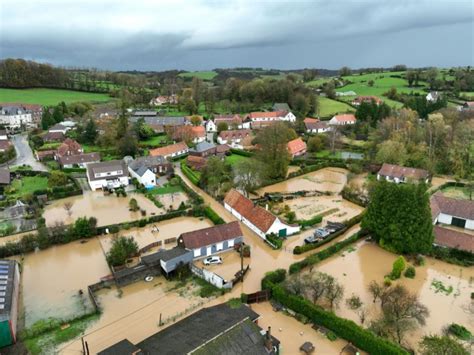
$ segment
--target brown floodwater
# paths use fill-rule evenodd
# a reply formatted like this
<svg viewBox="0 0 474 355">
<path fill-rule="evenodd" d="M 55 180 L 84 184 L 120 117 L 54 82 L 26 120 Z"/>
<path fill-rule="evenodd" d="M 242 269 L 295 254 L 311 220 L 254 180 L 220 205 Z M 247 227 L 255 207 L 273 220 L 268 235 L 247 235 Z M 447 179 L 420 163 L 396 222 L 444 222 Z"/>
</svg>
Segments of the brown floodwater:
<svg viewBox="0 0 474 355">
<path fill-rule="evenodd" d="M 83 243 L 77 241 L 64 245 L 51 247 L 45 250 L 26 254 L 23 258 L 15 257 L 22 263 L 21 284 L 21 307 L 26 327 L 30 326 L 36 321 L 50 317 L 63 318 L 71 318 L 91 310 L 92 305 L 87 294 L 87 286 L 96 282 L 102 277 L 111 274 L 99 243 L 98 239 L 91 239 Z M 79 290 L 83 291 L 83 296 L 79 296 Z"/>
<path fill-rule="evenodd" d="M 322 196 L 302 197 L 284 201 L 284 202 L 279 205 L 288 205 L 293 212 L 295 212 L 297 219 L 309 219 L 316 215 L 324 213 L 332 209 L 338 209 L 338 210 L 329 214 L 324 217 L 324 220 L 328 220 L 336 222 L 341 222 L 351 218 L 359 214 L 363 211 L 363 208 L 353 203 L 343 199 L 340 195 L 323 195 Z"/>
<path fill-rule="evenodd" d="M 43 216 L 48 226 L 52 226 L 57 222 L 62 222 L 65 224 L 70 224 L 80 217 L 93 217 L 97 218 L 97 225 L 101 226 L 118 223 L 136 220 L 143 218 L 140 212 L 133 212 L 129 210 L 129 202 L 132 198 L 136 199 L 140 208 L 147 211 L 147 215 L 165 213 L 164 209 L 157 208 L 154 203 L 141 194 L 130 193 L 125 197 L 118 197 L 115 195 L 105 195 L 99 191 L 84 192 L 84 195 L 70 197 L 54 201 L 45 207 Z M 70 216 L 64 207 L 66 203 L 71 203 L 72 207 L 70 211 Z"/>
<path fill-rule="evenodd" d="M 298 166 L 290 166 L 288 167 L 287 176 L 291 173 L 296 172 L 300 170 L 300 167 Z"/>
<path fill-rule="evenodd" d="M 348 170 L 340 168 L 329 167 L 297 177 L 289 179 L 279 183 L 267 186 L 257 191 L 258 195 L 263 195 L 265 193 L 273 193 L 275 192 L 288 193 L 300 191 L 317 191 L 335 193 L 340 193 L 347 181 Z"/>
<path fill-rule="evenodd" d="M 473 290 L 474 276 L 474 268 L 462 267 L 450 264 L 431 258 L 426 258 L 425 266 L 416 267 L 416 276 L 414 280 L 403 277 L 397 282 L 403 284 L 413 293 L 417 294 L 421 303 L 428 307 L 430 314 L 426 321 L 426 325 L 408 334 L 404 340 L 411 346 L 415 348 L 423 335 L 430 334 L 440 334 L 443 327 L 452 322 L 460 323 L 469 329 L 474 330 L 474 305 L 470 298 L 470 294 Z M 392 264 L 398 256 L 384 250 L 373 243 L 363 241 L 356 244 L 353 251 L 347 250 L 341 254 L 336 255 L 318 264 L 314 269 L 330 274 L 337 278 L 345 287 L 344 299 L 348 297 L 353 293 L 359 296 L 368 307 L 369 314 L 368 323 L 376 317 L 380 306 L 372 304 L 372 298 L 367 288 L 372 279 L 382 283 L 385 274 L 386 276 L 391 270 Z M 352 320 L 359 323 L 359 319 L 355 312 L 349 309 L 343 300 L 336 311 L 338 315 Z M 432 284 L 434 280 L 441 281 L 446 287 L 453 286 L 453 292 L 448 295 L 436 291 Z"/>
</svg>

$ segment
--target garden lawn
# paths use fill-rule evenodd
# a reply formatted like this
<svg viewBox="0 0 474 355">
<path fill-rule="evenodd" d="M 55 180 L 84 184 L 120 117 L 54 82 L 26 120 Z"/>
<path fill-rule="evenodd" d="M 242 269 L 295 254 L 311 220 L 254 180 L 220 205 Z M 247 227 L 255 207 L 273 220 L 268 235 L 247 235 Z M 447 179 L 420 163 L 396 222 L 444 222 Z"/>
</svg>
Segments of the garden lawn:
<svg viewBox="0 0 474 355">
<path fill-rule="evenodd" d="M 112 100 L 112 99 L 109 95 L 101 93 L 92 93 L 76 91 L 57 89 L 36 88 L 32 89 L 14 89 L 0 88 L 0 102 L 20 103 L 31 104 L 37 104 L 50 106 L 51 105 L 56 105 L 63 100 L 67 104 L 69 103 L 82 101 L 93 102 L 104 102 Z"/>
<path fill-rule="evenodd" d="M 16 179 L 12 182 L 12 186 L 15 191 L 6 195 L 13 196 L 17 198 L 30 194 L 34 193 L 36 191 L 43 190 L 48 188 L 48 178 L 39 176 L 25 176 L 20 179 Z"/>
<path fill-rule="evenodd" d="M 236 154 L 232 154 L 232 155 L 226 157 L 225 160 L 225 161 L 231 165 L 234 165 L 239 162 L 244 161 L 249 159 L 249 157 L 247 157 L 240 155 Z"/>
<path fill-rule="evenodd" d="M 319 117 L 331 117 L 336 114 L 350 112 L 355 112 L 355 109 L 347 104 L 334 100 L 324 97 L 319 97 Z"/>
<path fill-rule="evenodd" d="M 149 194 L 154 195 L 162 195 L 174 193 L 183 192 L 183 190 L 181 186 L 179 185 L 173 185 L 167 184 L 161 187 L 156 187 L 148 191 Z"/>
<path fill-rule="evenodd" d="M 118 159 L 120 158 L 117 154 L 114 149 L 103 148 L 98 146 L 93 145 L 89 145 L 83 144 L 82 147 L 84 151 L 84 153 L 91 153 L 96 152 L 100 153 L 101 157 L 101 160 L 109 161 L 110 160 Z"/>
<path fill-rule="evenodd" d="M 157 146 L 166 141 L 167 141 L 168 137 L 165 135 L 158 135 L 160 136 L 155 136 L 150 138 L 146 140 L 142 140 L 138 143 L 141 145 L 146 146 Z"/>
<path fill-rule="evenodd" d="M 204 80 L 211 80 L 216 76 L 218 75 L 217 72 L 213 71 L 195 71 L 197 72 L 192 72 L 182 73 L 178 75 L 181 77 L 187 78 L 191 78 L 195 77 Z"/>
<path fill-rule="evenodd" d="M 446 187 L 441 190 L 442 192 L 445 196 L 457 199 L 467 199 L 467 201 L 470 197 L 469 194 L 470 196 L 469 190 L 467 186 L 449 186 L 447 187 Z M 474 192 L 473 195 L 474 197 Z"/>
<path fill-rule="evenodd" d="M 329 150 L 323 150 L 318 152 L 317 151 L 314 155 L 318 158 L 326 158 L 341 159 L 341 153 L 340 151 L 336 151 L 333 155 Z"/>
</svg>

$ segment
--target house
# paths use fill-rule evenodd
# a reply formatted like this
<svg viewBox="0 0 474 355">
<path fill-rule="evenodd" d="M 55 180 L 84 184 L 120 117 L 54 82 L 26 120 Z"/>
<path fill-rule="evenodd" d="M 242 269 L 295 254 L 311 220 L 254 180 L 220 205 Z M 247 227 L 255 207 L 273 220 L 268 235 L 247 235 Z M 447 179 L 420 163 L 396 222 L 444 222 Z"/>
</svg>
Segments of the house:
<svg viewBox="0 0 474 355">
<path fill-rule="evenodd" d="M 171 136 L 173 140 L 180 141 L 191 141 L 194 143 L 199 143 L 205 141 L 206 137 L 206 132 L 204 126 L 194 126 L 187 125 L 183 126 L 177 126 L 172 128 Z"/>
<path fill-rule="evenodd" d="M 7 131 L 3 129 L 0 129 L 0 140 L 8 140 L 8 138 Z"/>
<path fill-rule="evenodd" d="M 243 149 L 244 147 L 245 146 L 241 143 L 245 138 L 253 136 L 251 130 L 246 129 L 244 130 L 234 130 L 224 131 L 220 132 L 219 137 L 218 135 L 217 142 L 220 144 L 226 144 L 230 146 L 232 148 Z"/>
<path fill-rule="evenodd" d="M 192 134 L 193 138 L 193 143 L 197 143 L 204 142 L 206 138 L 206 134 L 205 127 L 203 126 L 192 126 L 191 129 Z"/>
<path fill-rule="evenodd" d="M 287 147 L 288 151 L 292 158 L 293 158 L 306 154 L 307 150 L 307 147 L 305 142 L 300 137 L 290 141 L 287 143 Z"/>
<path fill-rule="evenodd" d="M 474 253 L 474 235 L 466 233 L 456 230 L 435 225 L 433 228 L 435 238 L 433 244 L 439 246 L 448 248 L 457 249 Z"/>
<path fill-rule="evenodd" d="M 180 142 L 174 144 L 163 147 L 153 149 L 149 151 L 150 156 L 162 156 L 165 158 L 172 158 L 179 157 L 185 155 L 189 152 L 189 149 L 185 142 Z"/>
<path fill-rule="evenodd" d="M 74 167 L 82 168 L 86 168 L 88 164 L 100 162 L 100 153 L 97 153 L 84 153 L 73 155 L 69 155 L 59 156 L 57 160 L 61 167 L 62 168 L 76 168 Z"/>
<path fill-rule="evenodd" d="M 207 159 L 203 157 L 199 156 L 197 156 L 189 155 L 186 160 L 187 165 L 193 169 L 197 171 L 200 171 L 204 169 L 207 164 Z"/>
<path fill-rule="evenodd" d="M 10 345 L 16 342 L 17 338 L 17 326 L 19 302 L 20 276 L 18 262 L 11 260 L 0 260 L 0 290 L 1 294 L 0 301 L 0 348 Z"/>
<path fill-rule="evenodd" d="M 248 119 L 252 122 L 267 121 L 282 121 L 295 122 L 296 120 L 296 116 L 292 113 L 289 111 L 273 111 L 269 112 L 253 112 L 248 115 Z"/>
<path fill-rule="evenodd" d="M 320 119 L 309 118 L 305 118 L 304 121 L 305 126 L 307 134 L 308 133 L 322 133 L 326 132 L 330 130 L 330 128 L 327 123 L 319 120 Z"/>
<path fill-rule="evenodd" d="M 430 204 L 432 215 L 433 225 L 438 223 L 467 229 L 474 230 L 474 201 L 461 199 L 456 199 L 445 196 L 439 191 L 432 195 L 430 200 Z"/>
<path fill-rule="evenodd" d="M 127 164 L 132 165 L 132 169 L 136 169 L 138 166 L 143 165 L 150 169 L 154 174 L 160 175 L 164 175 L 173 172 L 173 167 L 171 163 L 163 156 L 157 155 L 159 156 L 153 156 L 139 157 L 134 160 L 133 159 Z"/>
<path fill-rule="evenodd" d="M 77 155 L 83 153 L 83 150 L 81 145 L 76 141 L 72 139 L 68 138 L 66 138 L 62 144 L 57 148 L 56 153 L 56 157 L 58 158 L 62 156 Z"/>
<path fill-rule="evenodd" d="M 56 150 L 45 150 L 41 151 L 37 151 L 35 152 L 36 158 L 39 161 L 43 161 L 49 159 L 54 159 L 56 155 Z"/>
<path fill-rule="evenodd" d="M 227 115 L 216 115 L 214 119 L 214 123 L 216 127 L 216 131 L 220 124 L 224 123 L 228 126 L 228 130 L 243 129 L 249 129 L 250 127 L 250 122 L 244 121 L 242 117 L 238 114 L 231 114 Z"/>
<path fill-rule="evenodd" d="M 211 156 L 216 154 L 216 145 L 205 141 L 205 142 L 198 143 L 195 147 L 190 149 L 189 151 L 189 155 L 197 156 L 205 158 L 206 157 Z"/>
<path fill-rule="evenodd" d="M 264 208 L 254 204 L 251 200 L 242 195 L 241 193 L 234 189 L 232 189 L 226 196 L 224 200 L 224 208 L 245 224 L 253 231 L 262 238 L 265 239 L 268 234 L 274 234 L 281 237 L 285 237 L 300 232 L 300 226 L 287 224 Z"/>
<path fill-rule="evenodd" d="M 462 111 L 474 111 L 474 101 L 469 101 L 471 102 L 465 102 L 462 106 Z"/>
<path fill-rule="evenodd" d="M 217 225 L 215 226 L 198 230 L 181 234 L 178 238 L 178 245 L 189 250 L 193 251 L 194 258 L 200 258 L 220 252 L 226 251 L 243 242 L 243 234 L 238 222 L 236 221 L 230 223 Z"/>
<path fill-rule="evenodd" d="M 271 335 L 271 327 L 266 331 L 261 329 L 256 323 L 260 316 L 248 306 L 243 304 L 233 307 L 223 303 L 214 306 L 203 308 L 182 319 L 138 343 L 134 344 L 125 339 L 99 352 L 98 355 L 165 354 L 215 354 L 238 355 L 242 354 L 263 355 L 275 355 L 279 353 L 280 341 Z"/>
<path fill-rule="evenodd" d="M 177 95 L 172 94 L 174 95 L 164 96 L 166 95 L 158 96 L 156 97 L 151 100 L 149 104 L 152 106 L 159 106 L 167 104 L 176 104 L 178 103 L 178 99 Z"/>
<path fill-rule="evenodd" d="M 351 125 L 356 123 L 356 118 L 354 114 L 340 114 L 332 117 L 329 121 L 329 125 L 334 125 L 338 126 L 343 125 Z"/>
<path fill-rule="evenodd" d="M 4 105 L 0 107 L 0 124 L 10 129 L 18 129 L 24 126 L 32 126 L 33 124 L 32 114 L 26 109 L 22 106 L 16 105 Z"/>
<path fill-rule="evenodd" d="M 14 103 L 0 103 L 0 107 L 17 107 L 21 108 L 27 113 L 31 114 L 32 118 L 32 126 L 36 126 L 41 120 L 42 115 L 43 111 L 43 107 L 40 105 L 36 104 Z"/>
<path fill-rule="evenodd" d="M 416 182 L 423 181 L 428 184 L 430 175 L 427 171 L 423 169 L 411 168 L 390 164 L 384 163 L 381 168 L 377 174 L 377 180 L 386 179 L 384 180 L 397 183 Z"/>
<path fill-rule="evenodd" d="M 379 98 L 375 96 L 358 96 L 352 101 L 352 105 L 356 106 L 360 106 L 363 103 L 369 103 L 375 102 L 377 106 L 378 105 L 382 104 L 383 101 Z"/>
<path fill-rule="evenodd" d="M 434 103 L 438 101 L 441 97 L 441 93 L 437 91 L 430 91 L 426 96 L 426 100 L 429 102 Z"/>
<path fill-rule="evenodd" d="M 57 123 L 48 129 L 48 132 L 53 133 L 61 133 L 65 135 L 67 131 L 71 129 L 71 127 L 67 127 L 67 126 L 60 124 L 62 123 Z"/>
<path fill-rule="evenodd" d="M 207 119 L 209 120 L 205 121 L 204 125 L 206 132 L 209 132 L 214 133 L 212 132 L 217 132 L 217 127 L 213 120 L 211 119 Z"/>
<path fill-rule="evenodd" d="M 144 164 L 131 164 L 129 165 L 128 166 L 128 170 L 132 178 L 136 178 L 140 184 L 141 184 L 147 188 L 151 188 L 155 186 L 156 186 L 156 176 L 150 168 L 149 168 Z"/>
<path fill-rule="evenodd" d="M 285 111 L 289 112 L 290 110 L 290 108 L 288 104 L 286 103 L 274 103 L 274 105 L 272 107 L 272 111 L 278 112 L 281 111 Z"/>
<path fill-rule="evenodd" d="M 65 134 L 62 132 L 49 132 L 49 131 L 40 137 L 45 141 L 43 142 L 61 142 L 65 140 L 66 138 Z"/>
<path fill-rule="evenodd" d="M 0 186 L 2 186 L 9 185 L 11 181 L 10 171 L 9 168 L 2 168 L 4 167 L 0 168 Z"/>
<path fill-rule="evenodd" d="M 142 264 L 149 268 L 154 268 L 161 267 L 160 271 L 164 271 L 168 275 L 174 271 L 181 266 L 187 265 L 193 262 L 193 255 L 192 251 L 177 246 L 171 249 L 161 249 L 155 253 L 144 255 L 140 257 L 141 264 Z"/>
<path fill-rule="evenodd" d="M 110 189 L 128 186 L 129 182 L 129 175 L 128 170 L 123 160 L 114 160 L 110 161 L 87 164 L 87 176 L 89 184 L 92 190 L 105 189 Z"/>
</svg>

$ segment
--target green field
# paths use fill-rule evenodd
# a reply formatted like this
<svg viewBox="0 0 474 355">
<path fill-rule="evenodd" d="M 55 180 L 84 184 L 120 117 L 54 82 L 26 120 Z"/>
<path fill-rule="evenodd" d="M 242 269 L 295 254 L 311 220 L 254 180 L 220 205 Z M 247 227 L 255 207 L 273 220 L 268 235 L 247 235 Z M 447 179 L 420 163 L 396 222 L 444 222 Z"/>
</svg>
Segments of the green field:
<svg viewBox="0 0 474 355">
<path fill-rule="evenodd" d="M 195 72 L 180 73 L 179 76 L 182 77 L 187 78 L 191 78 L 195 77 L 204 80 L 211 80 L 216 76 L 218 75 L 217 72 L 213 71 L 197 71 Z"/>
<path fill-rule="evenodd" d="M 318 87 L 334 79 L 331 77 L 321 77 L 314 80 L 307 82 L 305 85 L 312 87 Z"/>
<path fill-rule="evenodd" d="M 232 154 L 232 155 L 226 157 L 225 160 L 225 161 L 231 165 L 233 165 L 239 162 L 244 161 L 249 159 L 250 158 L 240 155 L 236 154 Z"/>
<path fill-rule="evenodd" d="M 111 100 L 111 97 L 106 94 L 96 93 L 91 93 L 67 90 L 39 88 L 31 89 L 12 89 L 0 88 L 0 102 L 13 102 L 29 104 L 37 104 L 50 106 L 51 105 L 55 105 L 62 101 L 68 104 L 69 103 L 82 101 L 93 102 L 105 102 Z"/>
<path fill-rule="evenodd" d="M 334 100 L 324 97 L 319 97 L 319 117 L 331 117 L 336 114 L 341 113 L 351 112 L 355 112 L 355 109 L 347 104 Z"/>
<path fill-rule="evenodd" d="M 12 197 L 19 198 L 26 195 L 31 194 L 36 191 L 41 190 L 47 189 L 48 185 L 48 178 L 39 176 L 25 176 L 20 179 L 16 179 L 12 182 L 11 186 L 8 190 L 7 195 Z"/>
<path fill-rule="evenodd" d="M 442 192 L 445 196 L 457 199 L 467 199 L 467 201 L 470 197 L 470 192 L 468 187 L 466 186 L 450 186 L 446 187 L 441 190 Z"/>
<path fill-rule="evenodd" d="M 154 147 L 159 145 L 162 143 L 167 141 L 168 139 L 167 135 L 158 135 L 160 136 L 155 136 L 150 138 L 146 140 L 142 140 L 138 143 L 141 145 Z"/>
</svg>

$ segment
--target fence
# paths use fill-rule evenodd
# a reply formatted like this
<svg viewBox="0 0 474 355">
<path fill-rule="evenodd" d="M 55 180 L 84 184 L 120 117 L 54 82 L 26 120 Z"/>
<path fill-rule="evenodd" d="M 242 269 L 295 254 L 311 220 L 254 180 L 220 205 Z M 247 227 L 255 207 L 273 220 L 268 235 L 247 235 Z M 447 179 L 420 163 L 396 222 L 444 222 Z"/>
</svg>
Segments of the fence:
<svg viewBox="0 0 474 355">
<path fill-rule="evenodd" d="M 159 241 L 151 243 L 140 249 L 139 250 L 139 254 L 142 254 L 154 248 L 162 246 L 162 241 Z M 166 241 L 165 242 L 166 244 Z"/>
<path fill-rule="evenodd" d="M 270 291 L 268 290 L 262 290 L 264 291 L 259 291 L 252 294 L 247 294 L 246 297 L 246 303 L 248 304 L 264 302 L 269 300 L 270 296 Z"/>
<path fill-rule="evenodd" d="M 233 282 L 224 280 L 222 277 L 208 270 L 204 269 L 202 269 L 191 263 L 190 266 L 191 272 L 213 285 L 219 288 L 230 289 L 233 287 Z"/>
</svg>

